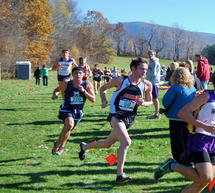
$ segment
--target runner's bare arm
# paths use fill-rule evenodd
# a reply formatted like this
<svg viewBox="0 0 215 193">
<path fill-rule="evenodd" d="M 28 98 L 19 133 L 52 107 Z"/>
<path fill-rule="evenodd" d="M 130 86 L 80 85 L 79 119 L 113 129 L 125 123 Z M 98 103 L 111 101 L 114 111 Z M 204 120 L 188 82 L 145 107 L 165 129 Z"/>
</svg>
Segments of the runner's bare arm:
<svg viewBox="0 0 215 193">
<path fill-rule="evenodd" d="M 145 101 L 143 101 L 142 106 L 148 107 L 149 106 L 153 104 L 152 97 L 152 86 L 151 82 L 147 81 L 149 80 L 144 80 L 145 88 Z"/>
<path fill-rule="evenodd" d="M 92 84 L 91 82 L 87 80 L 86 90 L 83 91 L 83 92 L 87 99 L 94 103 L 95 101 L 95 96 Z"/>
<path fill-rule="evenodd" d="M 59 66 L 59 63 L 57 58 L 56 61 L 55 61 L 53 66 L 52 69 L 53 70 L 57 70 Z"/>
<path fill-rule="evenodd" d="M 102 103 L 101 105 L 103 109 L 104 108 L 107 107 L 108 101 L 106 97 L 106 90 L 110 89 L 111 88 L 115 87 L 117 91 L 119 89 L 122 83 L 123 79 L 123 77 L 117 77 L 119 78 L 111 79 L 111 81 L 104 85 L 100 88 L 100 95 Z"/>
<path fill-rule="evenodd" d="M 91 77 L 93 76 L 91 75 L 93 75 L 89 65 L 87 65 L 87 74 L 88 78 Z"/>
<path fill-rule="evenodd" d="M 73 57 L 72 59 L 71 57 L 72 64 L 72 68 L 78 67 L 78 65 Z"/>
<path fill-rule="evenodd" d="M 186 122 L 191 124 L 197 127 L 203 128 L 206 131 L 215 134 L 215 126 L 205 123 L 199 120 L 196 120 L 193 116 L 193 112 L 198 109 L 207 102 L 210 96 L 209 93 L 204 93 L 195 97 L 191 102 L 186 105 L 179 111 L 178 116 Z"/>
</svg>

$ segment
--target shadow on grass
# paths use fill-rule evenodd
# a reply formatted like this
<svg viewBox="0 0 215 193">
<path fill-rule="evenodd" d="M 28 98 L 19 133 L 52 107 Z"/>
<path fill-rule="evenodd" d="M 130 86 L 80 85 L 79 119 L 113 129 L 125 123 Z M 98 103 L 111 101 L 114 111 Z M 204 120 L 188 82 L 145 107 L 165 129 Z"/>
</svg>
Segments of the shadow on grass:
<svg viewBox="0 0 215 193">
<path fill-rule="evenodd" d="M 97 140 L 102 139 L 107 138 L 111 131 L 110 129 L 106 131 L 105 129 L 105 131 L 98 129 L 93 129 L 93 131 L 82 131 L 80 127 L 81 132 L 72 132 L 70 138 L 69 137 L 68 141 L 74 143 L 79 143 L 83 142 L 83 141 L 88 143 L 93 140 L 94 142 L 94 140 L 99 141 Z M 155 133 L 157 132 L 169 130 L 170 129 L 164 128 L 155 128 L 151 129 L 131 129 L 129 130 L 129 134 L 132 140 L 136 139 L 140 140 L 149 139 L 154 139 L 169 138 L 169 134 L 145 134 L 148 133 Z M 58 137 L 58 135 L 49 135 L 46 137 L 50 138 L 54 137 Z M 44 142 L 51 142 L 55 141 L 52 139 L 49 139 Z M 79 130 L 78 126 L 77 129 L 78 130 Z M 109 125 L 107 128 L 110 127 Z"/>
<path fill-rule="evenodd" d="M 9 126 L 14 125 L 46 125 L 59 124 L 63 124 L 63 122 L 59 120 L 60 121 L 37 121 L 26 123 L 10 123 L 6 124 Z"/>
<path fill-rule="evenodd" d="M 35 158 L 33 157 L 27 157 L 25 158 L 14 159 L 4 160 L 0 160 L 0 165 L 2 163 L 6 163 L 19 161 L 31 159 Z"/>
<path fill-rule="evenodd" d="M 84 175 L 102 175 L 109 174 L 113 174 L 113 180 L 106 180 L 104 181 L 100 180 L 93 182 L 88 183 L 87 181 L 80 181 L 71 183 L 59 184 L 61 188 L 55 187 L 57 188 L 50 188 L 53 190 L 58 190 L 77 189 L 89 189 L 103 191 L 109 191 L 115 187 L 113 186 L 130 186 L 128 185 L 137 186 L 141 186 L 145 187 L 141 190 L 146 191 L 161 192 L 170 193 L 175 192 L 176 189 L 182 188 L 182 186 L 172 186 L 170 187 L 161 185 L 155 181 L 151 178 L 133 178 L 131 182 L 119 184 L 115 184 L 115 169 L 103 169 L 101 170 L 69 170 L 71 171 L 65 170 L 58 171 L 52 170 L 43 172 L 27 173 L 26 174 L 20 173 L 4 174 L 0 174 L 0 177 L 8 177 L 19 176 L 20 178 L 24 177 L 29 177 L 30 181 L 26 182 L 12 183 L 4 184 L 0 184 L 0 187 L 6 189 L 30 190 L 39 190 L 41 191 L 50 189 L 49 185 L 45 186 L 45 183 L 47 183 L 47 176 L 55 175 L 62 176 L 67 176 L 69 177 L 75 175 L 83 176 Z M 129 173 L 145 172 L 145 169 L 140 170 L 140 168 L 128 168 L 125 170 Z M 36 183 L 43 183 L 42 187 L 37 188 L 33 186 Z M 170 180 L 174 182 L 177 180 L 185 180 L 182 178 L 178 178 Z M 149 185 L 151 187 L 144 188 Z M 88 180 L 93 180 L 89 178 Z M 30 185 L 32 184 L 32 188 Z"/>
<path fill-rule="evenodd" d="M 131 166 L 142 166 L 140 167 L 147 166 L 157 166 L 161 164 L 159 163 L 153 163 L 137 162 L 130 162 L 126 161 L 125 166 L 125 167 L 128 166 L 128 167 Z M 95 162 L 93 163 L 85 163 L 82 165 L 89 167 L 110 167 L 108 163 Z M 62 165 L 59 167 L 75 167 L 77 166 L 69 165 Z M 150 171 L 154 171 L 154 169 L 151 170 L 150 168 Z"/>
<path fill-rule="evenodd" d="M 31 111 L 35 110 L 35 108 L 0 108 L 0 111 Z M 38 109 L 39 109 L 39 108 L 38 107 Z"/>
</svg>

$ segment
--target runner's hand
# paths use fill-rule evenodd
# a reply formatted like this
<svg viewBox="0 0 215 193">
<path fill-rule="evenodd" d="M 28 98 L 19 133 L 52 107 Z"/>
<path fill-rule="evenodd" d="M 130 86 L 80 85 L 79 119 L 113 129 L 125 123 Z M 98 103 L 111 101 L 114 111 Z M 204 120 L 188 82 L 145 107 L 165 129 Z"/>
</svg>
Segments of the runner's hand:
<svg viewBox="0 0 215 193">
<path fill-rule="evenodd" d="M 83 86 L 81 85 L 77 87 L 80 92 L 85 92 L 85 90 Z"/>
<path fill-rule="evenodd" d="M 54 94 L 53 92 L 52 98 L 50 99 L 55 100 L 58 98 L 58 97 L 55 92 Z"/>
<path fill-rule="evenodd" d="M 144 104 L 144 100 L 140 97 L 139 96 L 136 100 L 136 104 L 139 105 L 143 105 Z"/>
<path fill-rule="evenodd" d="M 215 126 L 213 125 L 208 125 L 206 129 L 205 127 L 204 130 L 212 134 L 215 134 Z"/>
</svg>

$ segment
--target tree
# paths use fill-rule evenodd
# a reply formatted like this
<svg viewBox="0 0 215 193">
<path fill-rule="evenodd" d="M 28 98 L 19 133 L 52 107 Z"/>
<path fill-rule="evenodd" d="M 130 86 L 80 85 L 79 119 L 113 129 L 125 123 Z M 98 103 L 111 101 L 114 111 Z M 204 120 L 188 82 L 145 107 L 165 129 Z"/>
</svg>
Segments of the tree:
<svg viewBox="0 0 215 193">
<path fill-rule="evenodd" d="M 11 4 L 0 0 L 0 52 L 1 64 L 2 72 L 12 72 L 13 64 L 11 60 L 11 59 L 13 56 L 14 43 L 12 37 L 14 36 L 12 36 L 14 20 L 14 16 L 12 11 L 11 10 Z"/>
<path fill-rule="evenodd" d="M 182 46 L 184 42 L 184 37 L 185 31 L 181 29 L 178 25 L 175 25 L 171 30 L 171 34 L 173 49 L 173 59 L 175 60 L 179 60 L 180 58 L 182 47 Z"/>
<path fill-rule="evenodd" d="M 117 46 L 117 55 L 121 55 L 121 45 L 123 38 L 125 35 L 126 29 L 125 31 L 124 24 L 120 22 L 117 24 L 116 25 L 112 32 L 112 37 L 115 42 L 116 42 Z"/>
<path fill-rule="evenodd" d="M 81 27 L 79 27 L 79 31 L 78 35 L 79 39 L 79 43 L 78 44 L 83 55 L 90 57 L 92 62 L 93 61 L 102 62 L 109 61 L 114 53 L 112 50 L 112 45 L 109 41 L 108 43 L 107 35 L 106 34 L 112 29 L 107 19 L 103 17 L 102 13 L 95 11 L 88 11 L 87 16 L 84 18 L 83 23 Z M 108 60 L 108 56 L 110 57 Z"/>
<path fill-rule="evenodd" d="M 49 0 L 36 0 L 38 1 L 25 0 L 24 21 L 25 31 L 26 41 L 25 39 L 26 44 L 26 48 L 24 51 L 25 55 L 25 59 L 31 61 L 33 64 L 33 66 L 38 66 L 42 64 L 48 63 L 50 60 L 50 54 L 52 50 L 54 47 L 53 41 L 54 40 L 50 39 L 50 35 L 54 32 L 54 28 L 53 28 L 51 19 L 52 13 L 52 8 L 50 4 Z"/>
<path fill-rule="evenodd" d="M 214 45 L 208 46 L 203 49 L 201 53 L 201 54 L 207 58 L 210 64 L 215 65 L 215 43 Z"/>
<path fill-rule="evenodd" d="M 106 35 L 104 33 L 101 39 L 99 47 L 99 51 L 96 55 L 96 61 L 102 63 L 110 63 L 113 59 L 114 56 L 116 56 L 116 51 L 112 49 L 113 44 L 109 42 L 108 43 L 108 39 Z"/>
<path fill-rule="evenodd" d="M 75 46 L 77 50 L 78 49 L 79 49 L 78 43 L 79 39 L 78 35 L 78 31 L 81 24 L 81 20 L 78 12 L 76 6 L 77 8 L 77 4 L 75 1 L 69 0 L 53 0 L 52 3 L 53 7 L 53 11 L 52 20 L 55 31 L 51 36 L 54 40 L 54 42 L 56 46 L 56 48 L 55 52 L 53 52 L 52 56 L 54 59 L 55 57 L 60 54 L 62 49 L 68 49 L 71 51 L 72 47 Z"/>
</svg>

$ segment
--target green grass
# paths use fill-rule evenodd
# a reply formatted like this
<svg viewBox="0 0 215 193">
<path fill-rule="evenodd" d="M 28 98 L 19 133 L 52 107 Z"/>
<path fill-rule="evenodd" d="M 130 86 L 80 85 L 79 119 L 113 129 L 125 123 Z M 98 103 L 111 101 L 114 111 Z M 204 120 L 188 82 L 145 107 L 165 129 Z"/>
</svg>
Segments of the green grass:
<svg viewBox="0 0 215 193">
<path fill-rule="evenodd" d="M 139 108 L 138 115 L 135 123 L 129 131 L 132 140 L 132 144 L 128 151 L 127 159 L 125 165 L 125 172 L 134 179 L 128 184 L 115 185 L 116 164 L 110 167 L 105 158 L 112 153 L 116 154 L 119 143 L 114 144 L 110 149 L 103 149 L 91 150 L 85 160 L 81 162 L 78 157 L 79 147 L 79 143 L 83 141 L 88 142 L 104 138 L 109 134 L 111 128 L 106 119 L 109 109 L 101 109 L 99 96 L 96 96 L 96 102 L 92 105 L 88 101 L 85 106 L 85 115 L 69 139 L 66 146 L 66 150 L 62 156 L 53 156 L 51 152 L 53 141 L 57 139 L 63 125 L 61 121 L 57 119 L 58 109 L 62 101 L 61 97 L 55 101 L 50 100 L 53 90 L 57 85 L 56 72 L 51 72 L 49 78 L 49 87 L 40 86 L 36 87 L 33 79 L 29 81 L 19 80 L 9 80 L 0 82 L 0 141 L 1 146 L 0 153 L 0 192 L 5 193 L 33 192 L 56 193 L 81 193 L 90 192 L 133 193 L 169 193 L 178 192 L 190 182 L 183 177 L 176 173 L 172 173 L 163 177 L 161 181 L 156 183 L 153 178 L 153 174 L 156 167 L 167 158 L 171 156 L 168 126 L 168 120 L 163 115 L 161 120 L 147 120 L 146 117 L 154 112 L 154 107 L 144 108 Z M 116 65 L 120 68 L 125 66 L 129 68 L 130 58 L 119 57 L 115 59 L 112 65 Z M 160 91 L 160 102 L 165 92 L 166 91 Z M 108 92 L 109 99 L 112 92 Z M 32 91 L 28 90 L 32 87 Z"/>
</svg>

